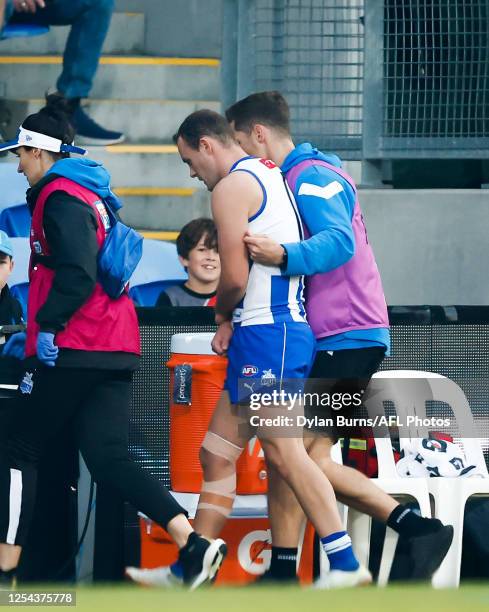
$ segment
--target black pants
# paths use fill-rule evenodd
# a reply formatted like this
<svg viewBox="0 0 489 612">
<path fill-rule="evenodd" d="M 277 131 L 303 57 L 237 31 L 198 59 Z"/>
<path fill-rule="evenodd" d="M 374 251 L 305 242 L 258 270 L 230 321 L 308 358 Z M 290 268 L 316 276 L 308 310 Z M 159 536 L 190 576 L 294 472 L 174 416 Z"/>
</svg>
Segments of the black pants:
<svg viewBox="0 0 489 612">
<path fill-rule="evenodd" d="M 333 351 L 318 351 L 310 375 L 310 382 L 306 390 L 310 392 L 327 393 L 331 396 L 346 394 L 350 397 L 354 394 L 363 394 L 373 374 L 377 371 L 385 356 L 385 347 L 374 347 Z M 312 406 L 305 406 L 307 417 L 328 418 L 335 421 L 338 414 L 346 416 L 354 410 L 350 407 Z M 343 429 L 335 425 L 329 426 L 313 426 L 309 428 L 316 433 L 330 437 L 335 441 L 340 437 L 351 437 L 356 433 L 350 428 Z"/>
<path fill-rule="evenodd" d="M 20 545 L 24 545 L 32 515 L 36 491 L 36 478 L 38 461 L 47 445 L 55 445 L 64 425 L 72 421 L 81 453 L 96 482 L 109 485 L 125 500 L 164 527 L 174 517 L 185 512 L 164 486 L 130 459 L 128 452 L 128 428 L 132 373 L 124 371 L 40 367 L 33 372 L 31 394 L 21 394 L 6 442 L 0 450 L 0 542 Z"/>
</svg>

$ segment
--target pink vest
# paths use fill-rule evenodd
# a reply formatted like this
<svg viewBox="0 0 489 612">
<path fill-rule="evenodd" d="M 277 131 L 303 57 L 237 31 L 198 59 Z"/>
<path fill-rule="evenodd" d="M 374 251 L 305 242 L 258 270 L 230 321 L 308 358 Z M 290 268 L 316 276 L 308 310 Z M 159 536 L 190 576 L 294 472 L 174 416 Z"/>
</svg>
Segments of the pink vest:
<svg viewBox="0 0 489 612">
<path fill-rule="evenodd" d="M 329 272 L 313 275 L 306 278 L 306 289 L 305 296 L 308 321 L 317 339 L 355 330 L 389 327 L 387 308 L 380 276 L 368 238 L 354 182 L 344 171 L 322 160 L 312 158 L 301 162 L 289 170 L 286 175 L 287 181 L 295 196 L 298 177 L 307 167 L 320 165 L 324 166 L 343 177 L 353 188 L 355 195 L 355 204 L 352 221 L 352 226 L 355 243 L 355 252 L 352 258 L 341 266 Z M 311 235 L 304 223 L 306 238 Z"/>
<path fill-rule="evenodd" d="M 91 296 L 72 316 L 64 329 L 56 333 L 55 343 L 58 347 L 87 351 L 125 352 L 140 354 L 140 342 L 138 322 L 134 304 L 125 292 L 119 299 L 111 299 L 104 291 L 101 285 L 97 282 Z M 106 234 L 101 216 L 95 205 L 101 201 L 96 194 L 68 179 L 58 178 L 49 183 L 41 190 L 34 208 L 30 233 L 31 261 L 29 274 L 30 284 L 29 288 L 26 357 L 35 355 L 39 328 L 36 318 L 38 312 L 45 302 L 52 286 L 55 271 L 40 263 L 33 263 L 35 255 L 50 256 L 50 249 L 43 230 L 44 207 L 49 196 L 56 191 L 63 191 L 90 205 L 97 217 L 97 240 L 99 247 L 103 244 Z"/>
</svg>

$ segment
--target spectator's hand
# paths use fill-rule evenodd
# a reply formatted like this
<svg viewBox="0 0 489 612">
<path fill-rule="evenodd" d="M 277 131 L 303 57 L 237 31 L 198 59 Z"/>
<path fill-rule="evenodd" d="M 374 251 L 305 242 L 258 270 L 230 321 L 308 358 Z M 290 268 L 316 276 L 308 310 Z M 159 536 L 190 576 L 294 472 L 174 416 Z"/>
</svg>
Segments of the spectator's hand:
<svg viewBox="0 0 489 612">
<path fill-rule="evenodd" d="M 252 260 L 258 263 L 266 265 L 279 265 L 282 263 L 284 254 L 284 249 L 281 245 L 265 235 L 256 234 L 252 235 L 249 231 L 244 235 L 244 241 L 248 249 L 248 251 Z"/>
<path fill-rule="evenodd" d="M 54 367 L 58 355 L 59 349 L 54 343 L 55 334 L 48 332 L 40 332 L 38 336 L 37 343 L 37 356 L 39 360 L 47 366 Z"/>
<path fill-rule="evenodd" d="M 25 358 L 25 354 L 26 332 L 19 332 L 14 334 L 9 338 L 4 347 L 2 354 L 2 356 L 7 356 L 12 357 L 16 359 L 22 360 Z"/>
<path fill-rule="evenodd" d="M 225 321 L 219 325 L 218 329 L 211 343 L 212 349 L 216 354 L 221 355 L 225 355 L 229 347 L 230 341 L 233 333 L 233 329 L 230 321 Z"/>
<path fill-rule="evenodd" d="M 45 8 L 45 0 L 13 0 L 13 4 L 15 12 L 26 13 L 30 13 L 35 14 L 38 8 Z"/>
</svg>

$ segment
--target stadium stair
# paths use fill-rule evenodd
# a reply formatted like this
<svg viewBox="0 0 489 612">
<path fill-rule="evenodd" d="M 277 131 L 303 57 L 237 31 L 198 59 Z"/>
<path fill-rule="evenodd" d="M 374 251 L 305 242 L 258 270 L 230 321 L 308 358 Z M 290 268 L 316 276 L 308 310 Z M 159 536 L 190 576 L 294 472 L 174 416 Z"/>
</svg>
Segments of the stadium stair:
<svg viewBox="0 0 489 612">
<path fill-rule="evenodd" d="M 143 54 L 145 29 L 144 15 L 140 13 L 114 13 L 89 103 L 88 115 L 105 127 L 124 130 L 127 139 L 124 144 L 105 147 L 89 147 L 89 156 L 104 163 L 112 175 L 112 185 L 124 201 L 122 218 L 151 238 L 171 240 L 185 223 L 196 217 L 209 214 L 209 199 L 207 191 L 190 179 L 187 168 L 180 161 L 172 136 L 180 123 L 188 114 L 199 108 L 219 109 L 219 61 L 214 59 L 152 57 Z M 8 124 L 4 127 L 5 137 L 12 137 L 21 121 L 29 114 L 39 109 L 42 104 L 42 92 L 53 86 L 60 71 L 65 41 L 69 28 L 53 26 L 47 35 L 33 38 L 16 38 L 0 42 L 0 98 L 4 98 L 9 116 Z M 12 161 L 11 157 L 1 157 L 0 162 Z M 20 69 L 24 78 L 17 79 Z"/>
</svg>

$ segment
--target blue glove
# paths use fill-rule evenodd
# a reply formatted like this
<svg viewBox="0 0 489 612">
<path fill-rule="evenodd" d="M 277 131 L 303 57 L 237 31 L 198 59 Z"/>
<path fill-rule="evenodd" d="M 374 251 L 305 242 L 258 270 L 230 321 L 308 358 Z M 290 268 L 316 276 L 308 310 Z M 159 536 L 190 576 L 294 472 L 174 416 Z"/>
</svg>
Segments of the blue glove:
<svg viewBox="0 0 489 612">
<path fill-rule="evenodd" d="M 2 356 L 9 356 L 21 360 L 25 359 L 25 354 L 26 332 L 19 332 L 12 335 L 5 344 L 2 354 Z"/>
<path fill-rule="evenodd" d="M 39 332 L 37 343 L 37 356 L 39 360 L 47 366 L 51 367 L 55 367 L 55 361 L 57 358 L 59 349 L 54 343 L 55 334 L 49 332 Z"/>
</svg>

